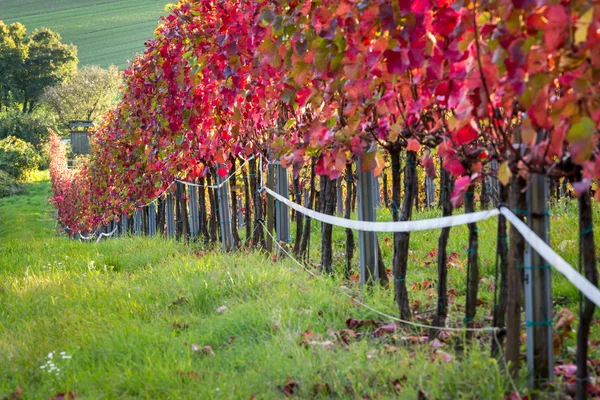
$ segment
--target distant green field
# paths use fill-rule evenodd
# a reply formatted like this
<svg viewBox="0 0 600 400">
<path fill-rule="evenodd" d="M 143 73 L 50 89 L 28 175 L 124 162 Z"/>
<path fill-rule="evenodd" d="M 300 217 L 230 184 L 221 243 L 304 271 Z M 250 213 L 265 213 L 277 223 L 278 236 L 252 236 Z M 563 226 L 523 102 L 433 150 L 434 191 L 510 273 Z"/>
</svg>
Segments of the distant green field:
<svg viewBox="0 0 600 400">
<path fill-rule="evenodd" d="M 78 48 L 80 66 L 95 64 L 105 67 L 113 63 L 122 69 L 128 65 L 127 61 L 133 58 L 135 53 L 143 53 L 145 41 L 152 38 L 160 16 L 164 13 L 164 7 L 168 0 L 0 0 L 0 19 L 7 23 L 22 22 L 30 32 L 39 27 L 47 27 L 61 34 L 64 42 L 75 44 Z"/>
</svg>

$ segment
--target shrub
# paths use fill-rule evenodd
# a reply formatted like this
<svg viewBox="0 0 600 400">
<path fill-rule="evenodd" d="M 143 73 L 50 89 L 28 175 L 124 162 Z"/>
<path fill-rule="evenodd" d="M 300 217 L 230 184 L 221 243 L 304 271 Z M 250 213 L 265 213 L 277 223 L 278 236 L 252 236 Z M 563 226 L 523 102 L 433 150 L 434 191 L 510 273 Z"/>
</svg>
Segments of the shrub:
<svg viewBox="0 0 600 400">
<path fill-rule="evenodd" d="M 16 137 L 30 143 L 39 151 L 48 140 L 48 128 L 52 128 L 56 131 L 57 123 L 53 114 L 42 109 L 39 109 L 33 113 L 29 114 L 14 110 L 0 114 L 0 139 L 4 139 L 10 136 Z"/>
<path fill-rule="evenodd" d="M 0 141 L 0 170 L 4 171 L 14 178 L 21 179 L 26 176 L 27 172 L 31 171 L 38 167 L 39 163 L 39 157 L 34 148 L 31 144 L 12 136 L 10 136 Z"/>
<path fill-rule="evenodd" d="M 15 179 L 5 172 L 0 169 L 0 198 L 22 193 L 25 192 L 25 186 L 15 181 Z"/>
</svg>

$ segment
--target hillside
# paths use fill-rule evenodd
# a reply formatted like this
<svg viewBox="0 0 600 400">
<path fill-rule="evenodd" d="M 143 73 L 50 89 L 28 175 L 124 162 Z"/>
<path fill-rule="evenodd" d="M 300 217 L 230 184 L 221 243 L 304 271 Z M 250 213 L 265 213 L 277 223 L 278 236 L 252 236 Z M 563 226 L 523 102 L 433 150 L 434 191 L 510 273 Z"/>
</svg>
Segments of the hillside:
<svg viewBox="0 0 600 400">
<path fill-rule="evenodd" d="M 29 32 L 41 27 L 47 27 L 60 33 L 65 43 L 74 43 L 79 49 L 80 66 L 95 64 L 105 67 L 113 63 L 123 69 L 135 53 L 143 51 L 145 41 L 152 38 L 160 16 L 164 12 L 165 0 L 55 0 L 51 1 L 33 0 L 0 0 L 0 19 L 7 23 L 20 22 L 26 25 Z"/>
</svg>

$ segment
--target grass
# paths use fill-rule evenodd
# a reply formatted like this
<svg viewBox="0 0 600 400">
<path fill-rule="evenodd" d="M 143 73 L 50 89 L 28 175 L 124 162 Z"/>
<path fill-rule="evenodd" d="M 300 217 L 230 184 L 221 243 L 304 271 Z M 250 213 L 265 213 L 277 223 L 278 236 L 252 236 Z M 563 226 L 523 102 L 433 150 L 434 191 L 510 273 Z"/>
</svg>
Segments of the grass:
<svg viewBox="0 0 600 400">
<path fill-rule="evenodd" d="M 387 291 L 376 287 L 361 294 L 358 287 L 338 277 L 313 279 L 287 258 L 276 262 L 254 251 L 226 255 L 170 240 L 133 237 L 91 244 L 71 241 L 57 234 L 51 206 L 46 203 L 50 185 L 44 172 L 33 177 L 27 194 L 0 200 L 0 399 L 22 388 L 24 398 L 47 398 L 71 391 L 81 398 L 219 398 L 261 399 L 282 398 L 291 390 L 295 398 L 419 398 L 419 392 L 427 393 L 429 399 L 472 398 L 501 399 L 510 389 L 500 361 L 489 357 L 489 340 L 484 337 L 459 351 L 465 341 L 460 335 L 447 339 L 440 349 L 410 341 L 422 333 L 405 329 L 377 338 L 369 334 L 374 328 L 359 329 L 364 335 L 345 345 L 335 339 L 350 318 L 380 320 L 379 316 L 339 295 L 342 284 L 370 305 L 396 315 L 393 299 Z M 427 254 L 437 244 L 437 232 L 412 234 L 410 280 L 422 284 L 411 291 L 412 299 L 420 302 L 417 308 L 425 311 L 435 301 L 429 297 L 435 286 L 424 288 L 423 281 L 435 281 L 435 266 L 426 266 Z M 480 226 L 484 275 L 490 277 L 492 271 L 494 222 L 490 221 Z M 450 270 L 450 287 L 457 290 L 452 317 L 458 320 L 464 292 L 464 272 L 458 263 Z M 559 212 L 552 231 L 566 241 L 576 239 L 576 229 L 569 223 L 575 216 Z M 452 230 L 450 249 L 466 259 L 461 229 Z M 567 297 L 566 306 L 573 306 L 576 301 L 567 285 L 555 276 L 555 292 Z M 477 320 L 484 325 L 491 295 L 485 282 L 481 287 L 483 303 Z M 334 230 L 337 259 L 342 257 L 343 230 Z M 312 258 L 317 259 L 318 226 L 314 229 Z M 576 257 L 574 250 L 567 246 L 566 259 Z M 571 204 L 561 206 L 571 214 L 574 210 Z M 215 355 L 201 348 L 209 345 Z M 516 382 L 524 388 L 523 375 Z M 392 249 L 383 246 L 388 258 Z M 226 305 L 225 313 L 216 311 Z M 568 348 L 562 357 L 569 358 Z"/>
<path fill-rule="evenodd" d="M 5 23 L 22 22 L 30 32 L 41 27 L 49 28 L 61 34 L 64 42 L 75 44 L 78 48 L 80 62 L 82 66 L 95 64 L 105 67 L 113 64 L 122 69 L 128 65 L 127 61 L 144 50 L 143 43 L 152 37 L 160 16 L 164 13 L 165 1 L 159 0 L 55 0 L 51 1 L 31 0 L 14 1 L 10 0 L 0 0 L 1 17 Z"/>
</svg>

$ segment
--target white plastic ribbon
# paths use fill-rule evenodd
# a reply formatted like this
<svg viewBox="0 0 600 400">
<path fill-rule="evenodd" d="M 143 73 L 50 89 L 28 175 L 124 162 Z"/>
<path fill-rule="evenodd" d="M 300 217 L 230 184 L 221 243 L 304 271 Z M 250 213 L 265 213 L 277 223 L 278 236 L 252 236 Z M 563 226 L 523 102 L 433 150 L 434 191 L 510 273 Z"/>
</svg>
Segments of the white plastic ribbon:
<svg viewBox="0 0 600 400">
<path fill-rule="evenodd" d="M 490 210 L 440 218 L 414 221 L 392 222 L 374 222 L 353 220 L 332 216 L 308 209 L 287 199 L 268 188 L 264 187 L 260 189 L 265 191 L 279 201 L 301 213 L 316 220 L 329 224 L 355 230 L 373 232 L 402 232 L 419 231 L 444 228 L 478 222 L 499 215 L 499 209 L 494 209 Z"/>
<path fill-rule="evenodd" d="M 502 205 L 500 212 L 519 232 L 534 250 L 559 272 L 563 275 L 591 301 L 600 308 L 600 290 L 577 271 L 559 255 L 543 240 L 524 223 L 510 210 L 506 207 Z"/>
</svg>

